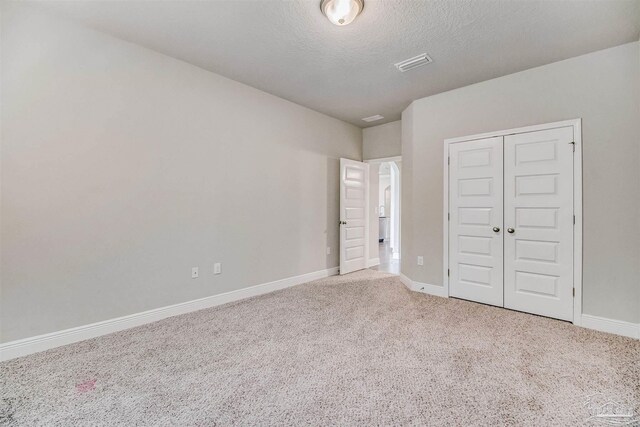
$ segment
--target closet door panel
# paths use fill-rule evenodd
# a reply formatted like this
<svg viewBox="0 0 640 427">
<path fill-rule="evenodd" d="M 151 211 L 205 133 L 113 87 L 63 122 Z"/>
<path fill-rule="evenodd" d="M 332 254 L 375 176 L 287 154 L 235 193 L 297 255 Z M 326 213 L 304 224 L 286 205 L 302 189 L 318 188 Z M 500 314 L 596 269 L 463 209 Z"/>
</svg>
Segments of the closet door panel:
<svg viewBox="0 0 640 427">
<path fill-rule="evenodd" d="M 496 137 L 487 139 L 451 144 L 449 148 L 450 163 L 449 172 L 449 198 L 450 202 L 449 237 L 450 295 L 456 297 L 499 306 L 503 306 L 503 239 L 502 235 L 503 215 L 503 137 Z"/>
<path fill-rule="evenodd" d="M 560 128 L 505 136 L 504 144 L 504 201 L 505 205 L 504 278 L 504 307 L 565 320 L 573 320 L 573 127 Z"/>
</svg>

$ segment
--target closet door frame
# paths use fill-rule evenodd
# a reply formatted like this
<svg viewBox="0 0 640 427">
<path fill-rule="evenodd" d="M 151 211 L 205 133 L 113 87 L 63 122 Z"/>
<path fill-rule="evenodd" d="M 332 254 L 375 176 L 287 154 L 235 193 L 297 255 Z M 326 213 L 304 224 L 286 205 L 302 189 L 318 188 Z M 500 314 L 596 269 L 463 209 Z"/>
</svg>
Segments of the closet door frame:
<svg viewBox="0 0 640 427">
<path fill-rule="evenodd" d="M 574 135 L 574 166 L 573 171 L 574 175 L 573 188 L 573 208 L 575 219 L 573 244 L 574 248 L 573 255 L 573 277 L 574 283 L 573 324 L 580 326 L 582 314 L 582 281 L 583 241 L 582 163 L 582 147 L 581 118 L 576 119 L 511 129 L 447 139 L 444 140 L 443 177 L 444 190 L 443 211 L 443 285 L 446 296 L 450 295 L 449 276 L 449 223 L 450 211 L 449 188 L 449 171 L 450 145 L 457 143 L 529 132 L 572 126 Z"/>
</svg>

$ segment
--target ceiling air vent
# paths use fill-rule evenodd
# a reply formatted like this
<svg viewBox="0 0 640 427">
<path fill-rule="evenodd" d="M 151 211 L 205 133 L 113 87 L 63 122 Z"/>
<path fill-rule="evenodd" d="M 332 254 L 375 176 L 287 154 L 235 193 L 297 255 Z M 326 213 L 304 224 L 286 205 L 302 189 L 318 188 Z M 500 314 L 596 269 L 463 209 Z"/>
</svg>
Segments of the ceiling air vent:
<svg viewBox="0 0 640 427">
<path fill-rule="evenodd" d="M 362 120 L 366 122 L 371 122 L 383 119 L 384 117 L 380 115 L 373 115 L 375 116 L 371 116 L 363 118 Z"/>
<path fill-rule="evenodd" d="M 414 68 L 428 64 L 432 62 L 432 59 L 425 53 L 420 55 L 419 55 L 401 62 L 395 64 L 396 68 L 401 72 L 405 72 Z"/>
</svg>

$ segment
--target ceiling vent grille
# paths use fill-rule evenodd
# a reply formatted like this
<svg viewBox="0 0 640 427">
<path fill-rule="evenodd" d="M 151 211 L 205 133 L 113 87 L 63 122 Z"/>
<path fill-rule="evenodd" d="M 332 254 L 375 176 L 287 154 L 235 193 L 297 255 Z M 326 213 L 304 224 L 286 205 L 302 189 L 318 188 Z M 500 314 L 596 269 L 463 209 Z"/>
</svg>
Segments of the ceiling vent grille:
<svg viewBox="0 0 640 427">
<path fill-rule="evenodd" d="M 419 55 L 401 62 L 395 64 L 395 67 L 401 72 L 405 72 L 410 70 L 433 62 L 431 58 L 425 53 L 420 55 Z"/>
<path fill-rule="evenodd" d="M 371 122 L 383 119 L 384 117 L 380 115 L 375 115 L 373 116 L 368 117 L 361 119 L 366 122 Z"/>
</svg>

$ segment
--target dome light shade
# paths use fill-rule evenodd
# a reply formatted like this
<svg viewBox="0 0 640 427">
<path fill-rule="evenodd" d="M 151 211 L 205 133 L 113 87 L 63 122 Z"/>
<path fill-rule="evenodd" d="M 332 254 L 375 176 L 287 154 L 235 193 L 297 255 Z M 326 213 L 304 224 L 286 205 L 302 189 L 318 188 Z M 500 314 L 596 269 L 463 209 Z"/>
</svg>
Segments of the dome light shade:
<svg viewBox="0 0 640 427">
<path fill-rule="evenodd" d="M 322 0 L 320 6 L 323 13 L 333 24 L 340 26 L 348 25 L 350 23 L 361 13 L 364 7 L 364 0 Z"/>
</svg>

